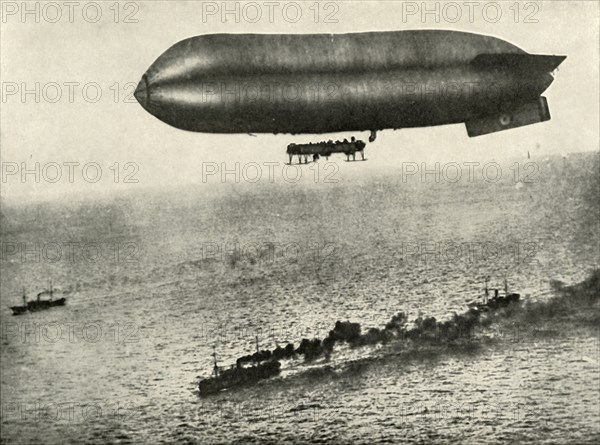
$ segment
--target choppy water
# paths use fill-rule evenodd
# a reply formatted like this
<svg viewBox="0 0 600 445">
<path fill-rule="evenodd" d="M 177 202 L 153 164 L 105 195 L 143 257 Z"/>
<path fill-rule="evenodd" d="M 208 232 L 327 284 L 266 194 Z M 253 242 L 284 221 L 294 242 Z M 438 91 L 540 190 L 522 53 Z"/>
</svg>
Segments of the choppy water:
<svg viewBox="0 0 600 445">
<path fill-rule="evenodd" d="M 332 356 L 332 374 L 311 375 L 301 362 L 288 363 L 281 378 L 202 400 L 196 392 L 198 378 L 210 374 L 213 346 L 217 347 L 221 364 L 232 364 L 238 356 L 252 352 L 256 334 L 263 348 L 301 339 L 326 336 L 337 320 L 359 321 L 363 327 L 380 326 L 401 309 L 416 318 L 418 312 L 439 317 L 464 309 L 465 303 L 479 295 L 486 275 L 499 288 L 506 275 L 513 289 L 534 300 L 550 297 L 550 279 L 579 282 L 599 263 L 588 193 L 588 170 L 559 163 L 557 168 L 544 170 L 541 181 L 518 191 L 513 184 L 405 184 L 393 175 L 329 184 L 234 186 L 207 195 L 200 187 L 161 196 L 124 197 L 118 201 L 4 210 L 3 245 L 25 243 L 30 253 L 4 255 L 2 265 L 2 443 L 195 442 L 410 443 L 593 442 L 599 438 L 600 344 L 597 331 L 586 328 L 544 336 L 532 335 L 534 327 L 522 325 L 519 343 L 512 332 L 480 350 L 450 351 L 410 358 L 391 346 L 354 351 L 342 348 Z M 48 279 L 69 293 L 67 307 L 14 318 L 7 306 L 19 303 L 23 284 L 32 293 L 45 287 Z M 54 254 L 50 243 L 60 244 L 63 257 L 53 263 Z M 105 250 L 103 255 L 92 262 L 94 255 L 91 245 Z M 76 243 L 73 258 L 68 258 L 68 243 Z M 243 254 L 231 252 L 237 242 Z"/>
</svg>

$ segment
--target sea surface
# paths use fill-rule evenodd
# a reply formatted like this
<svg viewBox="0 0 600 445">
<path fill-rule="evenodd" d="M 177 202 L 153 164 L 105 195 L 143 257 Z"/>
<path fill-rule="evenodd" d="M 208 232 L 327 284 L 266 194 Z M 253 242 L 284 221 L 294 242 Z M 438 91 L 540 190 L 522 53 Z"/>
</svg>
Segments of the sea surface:
<svg viewBox="0 0 600 445">
<path fill-rule="evenodd" d="M 504 280 L 527 301 L 552 298 L 551 280 L 574 284 L 600 266 L 598 250 L 598 154 L 587 154 L 536 160 L 539 169 L 533 182 L 497 181 L 406 181 L 390 169 L 377 174 L 345 176 L 342 162 L 338 182 L 197 185 L 158 192 L 140 191 L 109 199 L 86 198 L 30 204 L 2 203 L 1 360 L 2 443 L 454 443 L 597 443 L 600 438 L 600 330 L 584 326 L 544 334 L 529 325 L 489 333 L 498 340 L 484 347 L 406 355 L 399 344 L 356 349 L 337 347 L 330 359 L 307 364 L 300 360 L 285 361 L 281 377 L 202 399 L 197 390 L 198 379 L 210 376 L 215 352 L 220 366 L 231 366 L 237 357 L 262 349 L 315 337 L 324 338 L 338 319 L 361 323 L 363 329 L 381 327 L 400 310 L 413 319 L 420 314 L 446 318 L 481 296 L 487 276 L 491 288 L 503 289 Z M 23 287 L 29 298 L 52 285 L 56 295 L 67 296 L 67 306 L 14 317 L 8 307 L 22 302 Z"/>
</svg>

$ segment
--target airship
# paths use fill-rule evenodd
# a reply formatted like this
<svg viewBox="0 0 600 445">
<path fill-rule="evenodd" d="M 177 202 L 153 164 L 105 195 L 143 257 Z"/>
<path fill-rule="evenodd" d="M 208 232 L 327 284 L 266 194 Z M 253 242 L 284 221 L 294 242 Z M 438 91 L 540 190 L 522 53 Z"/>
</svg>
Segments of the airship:
<svg viewBox="0 0 600 445">
<path fill-rule="evenodd" d="M 469 138 L 550 120 L 548 102 L 542 94 L 554 80 L 553 73 L 567 56 L 532 54 L 498 37 L 448 30 L 404 30 L 399 31 L 334 34 L 215 34 L 195 36 L 176 43 L 159 56 L 142 77 L 133 95 L 143 108 L 163 122 L 179 129 L 196 132 L 219 133 L 319 134 L 369 131 L 371 143 L 379 130 L 464 124 Z"/>
</svg>

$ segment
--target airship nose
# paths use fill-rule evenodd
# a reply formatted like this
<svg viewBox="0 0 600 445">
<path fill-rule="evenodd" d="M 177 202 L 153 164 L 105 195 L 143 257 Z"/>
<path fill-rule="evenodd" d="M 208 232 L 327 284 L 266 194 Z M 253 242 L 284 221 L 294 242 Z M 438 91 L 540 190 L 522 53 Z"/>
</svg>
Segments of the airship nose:
<svg viewBox="0 0 600 445">
<path fill-rule="evenodd" d="M 142 107 L 146 108 L 147 103 L 148 99 L 148 87 L 147 78 L 145 74 L 138 84 L 134 93 L 134 97 L 135 97 Z"/>
</svg>

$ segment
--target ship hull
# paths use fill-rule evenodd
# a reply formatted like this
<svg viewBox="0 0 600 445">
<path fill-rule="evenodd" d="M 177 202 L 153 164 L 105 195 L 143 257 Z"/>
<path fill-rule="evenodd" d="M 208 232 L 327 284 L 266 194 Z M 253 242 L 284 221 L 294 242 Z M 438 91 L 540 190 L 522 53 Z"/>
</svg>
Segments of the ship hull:
<svg viewBox="0 0 600 445">
<path fill-rule="evenodd" d="M 27 312 L 27 306 L 14 306 L 9 308 L 13 311 L 13 315 L 21 315 Z"/>
<path fill-rule="evenodd" d="M 33 312 L 48 309 L 52 307 L 63 306 L 67 300 L 64 298 L 53 300 L 44 300 L 36 301 L 38 300 L 31 301 L 27 303 L 28 310 Z"/>
<path fill-rule="evenodd" d="M 21 315 L 27 312 L 34 312 L 48 309 L 53 307 L 64 306 L 66 302 L 66 298 L 62 298 L 54 300 L 35 300 L 27 302 L 27 304 L 23 306 L 15 306 L 11 307 L 12 312 L 13 310 L 13 315 Z"/>
</svg>

